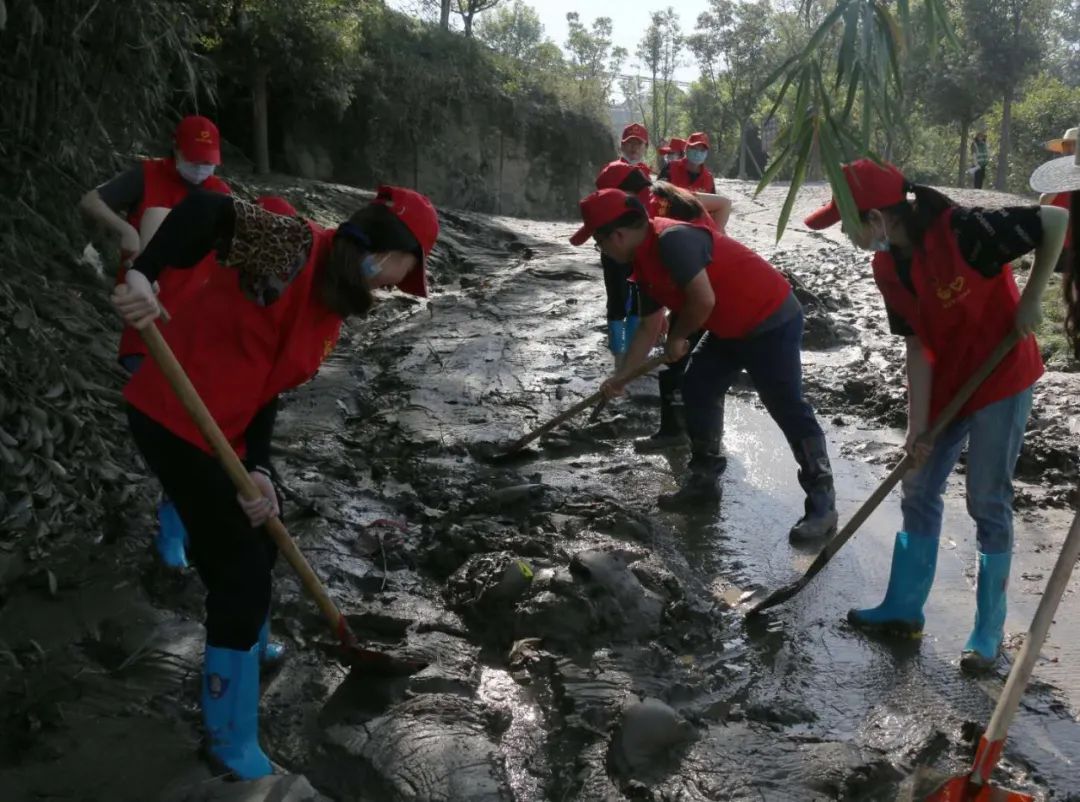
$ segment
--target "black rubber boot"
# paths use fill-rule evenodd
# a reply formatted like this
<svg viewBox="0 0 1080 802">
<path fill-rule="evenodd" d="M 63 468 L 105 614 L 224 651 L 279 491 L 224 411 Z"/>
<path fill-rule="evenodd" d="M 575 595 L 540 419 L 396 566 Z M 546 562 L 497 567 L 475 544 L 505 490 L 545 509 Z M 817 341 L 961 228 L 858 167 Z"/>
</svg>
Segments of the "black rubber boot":
<svg viewBox="0 0 1080 802">
<path fill-rule="evenodd" d="M 815 437 L 793 444 L 792 449 L 799 466 L 798 479 L 805 493 L 804 515 L 789 532 L 791 542 L 809 542 L 822 539 L 835 533 L 838 517 L 835 506 L 835 490 L 825 438 Z"/>
<path fill-rule="evenodd" d="M 693 453 L 686 476 L 682 480 L 680 489 L 674 493 L 661 495 L 658 499 L 658 506 L 662 509 L 673 511 L 688 511 L 692 508 L 717 503 L 721 497 L 720 477 L 726 468 L 727 461 L 719 452 L 719 439 L 716 438 L 708 443 L 693 443 Z"/>
<path fill-rule="evenodd" d="M 689 448 L 690 443 L 683 425 L 676 413 L 674 399 L 661 397 L 659 430 L 651 436 L 634 440 L 634 450 L 639 453 L 651 453 L 664 450 Z"/>
</svg>

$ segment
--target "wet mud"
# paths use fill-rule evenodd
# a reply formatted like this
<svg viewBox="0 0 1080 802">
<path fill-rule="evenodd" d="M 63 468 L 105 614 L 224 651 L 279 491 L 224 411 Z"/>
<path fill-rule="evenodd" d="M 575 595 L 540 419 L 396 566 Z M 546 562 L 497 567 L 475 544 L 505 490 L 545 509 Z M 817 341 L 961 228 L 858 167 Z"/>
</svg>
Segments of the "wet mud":
<svg viewBox="0 0 1080 802">
<path fill-rule="evenodd" d="M 317 379 L 285 399 L 275 443 L 287 524 L 367 647 L 427 665 L 409 676 L 345 670 L 335 659 L 334 639 L 284 563 L 277 568 L 273 630 L 291 646 L 291 659 L 265 683 L 261 719 L 264 747 L 287 774 L 254 785 L 216 782 L 197 759 L 200 593 L 195 577 L 164 575 L 144 552 L 151 505 L 117 544 L 73 553 L 56 589 L 26 580 L 8 587 L 0 614 L 0 690 L 4 695 L 0 777 L 5 799 L 451 800 L 893 800 L 918 766 L 962 772 L 1001 689 L 1007 665 L 983 680 L 961 676 L 957 660 L 974 618 L 974 532 L 963 506 L 962 477 L 954 477 L 947 504 L 947 535 L 921 641 L 866 639 L 843 621 L 847 608 L 880 601 L 900 512 L 894 495 L 802 595 L 757 619 L 744 617 L 746 597 L 793 580 L 814 555 L 788 546 L 787 532 L 803 506 L 792 454 L 747 385 L 737 385 L 727 406 L 725 445 L 729 461 L 719 508 L 688 515 L 660 512 L 655 497 L 674 488 L 686 454 L 637 455 L 631 441 L 656 427 L 656 379 L 641 379 L 591 425 L 585 414 L 511 462 L 490 462 L 475 445 L 508 443 L 594 390 L 608 372 L 597 255 L 565 243 L 574 226 L 449 212 L 434 263 L 436 293 L 426 305 L 393 296 L 361 325 L 350 325 Z M 754 199 L 747 184 L 726 183 L 736 201 L 731 231 L 788 271 L 807 310 L 806 389 L 829 434 L 842 520 L 863 501 L 897 457 L 904 419 L 901 343 L 889 335 L 865 258 L 840 241 L 797 229 L 774 244 L 782 187 Z M 1080 578 L 1074 576 L 1010 737 L 998 778 L 1043 800 L 1080 800 Z M 1071 517 L 1065 488 L 1076 480 L 1075 436 L 1067 437 L 1077 377 L 1052 371 L 1042 383 L 1023 466 L 1008 624 L 1008 653 L 1015 656 Z M 359 193 L 313 186 L 306 190 L 313 211 L 331 214 Z M 807 211 L 825 196 L 821 187 L 803 193 Z"/>
</svg>

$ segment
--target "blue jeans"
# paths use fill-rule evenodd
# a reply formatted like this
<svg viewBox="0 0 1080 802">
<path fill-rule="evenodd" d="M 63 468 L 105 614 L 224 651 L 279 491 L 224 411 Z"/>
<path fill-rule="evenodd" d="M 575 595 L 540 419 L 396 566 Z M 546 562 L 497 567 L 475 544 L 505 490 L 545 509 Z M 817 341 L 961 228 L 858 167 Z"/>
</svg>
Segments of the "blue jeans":
<svg viewBox="0 0 1080 802">
<path fill-rule="evenodd" d="M 688 434 L 695 448 L 718 439 L 722 422 L 722 400 L 739 372 L 745 369 L 753 381 L 759 397 L 790 443 L 794 445 L 811 438 L 824 438 L 812 408 L 802 395 L 801 368 L 801 343 L 803 327 L 802 310 L 791 320 L 759 335 L 740 339 L 724 339 L 707 332 L 693 350 L 683 381 L 683 394 Z"/>
<path fill-rule="evenodd" d="M 1032 403 L 1033 388 L 1024 391 L 983 408 L 964 418 L 953 422 L 938 438 L 927 462 L 919 471 L 910 473 L 903 479 L 901 506 L 905 531 L 935 538 L 940 537 L 944 505 L 942 498 L 948 479 L 966 441 L 969 447 L 966 480 L 968 513 L 975 520 L 979 551 L 985 554 L 1011 552 L 1013 540 L 1012 503 L 1013 499 L 1012 478 L 1021 448 Z"/>
<path fill-rule="evenodd" d="M 141 365 L 144 359 L 144 355 L 132 354 L 118 358 L 121 366 L 129 375 L 133 375 Z"/>
</svg>

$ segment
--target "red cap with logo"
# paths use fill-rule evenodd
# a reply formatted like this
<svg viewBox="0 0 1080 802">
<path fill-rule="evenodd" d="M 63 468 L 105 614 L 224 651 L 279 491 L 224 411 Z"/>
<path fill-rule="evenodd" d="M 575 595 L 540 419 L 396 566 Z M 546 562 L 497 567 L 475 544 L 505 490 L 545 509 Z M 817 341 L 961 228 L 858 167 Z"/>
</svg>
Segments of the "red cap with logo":
<svg viewBox="0 0 1080 802">
<path fill-rule="evenodd" d="M 278 196 L 262 196 L 257 198 L 256 202 L 260 207 L 269 212 L 277 215 L 289 217 L 294 217 L 298 216 L 297 210 L 285 199 Z"/>
<path fill-rule="evenodd" d="M 710 142 L 707 133 L 703 132 L 696 132 L 691 134 L 686 143 L 686 147 L 704 146 L 706 149 L 710 149 Z"/>
<path fill-rule="evenodd" d="M 439 231 L 438 217 L 434 206 L 427 197 L 417 192 L 405 188 L 383 185 L 378 187 L 374 203 L 384 205 L 405 225 L 416 239 L 422 250 L 422 258 L 420 267 L 409 272 L 397 286 L 400 290 L 418 297 L 427 297 L 427 259 L 436 242 Z"/>
<path fill-rule="evenodd" d="M 664 145 L 666 146 L 661 146 L 657 148 L 658 154 L 663 155 L 667 155 L 673 152 L 673 150 L 670 146 Z"/>
<path fill-rule="evenodd" d="M 221 163 L 220 136 L 218 129 L 212 121 L 202 116 L 193 115 L 182 118 L 175 131 L 175 145 L 181 156 L 188 162 L 218 165 Z"/>
<path fill-rule="evenodd" d="M 843 171 L 856 205 L 860 212 L 891 207 L 904 201 L 910 184 L 897 168 L 887 163 L 880 164 L 869 159 L 861 159 L 843 166 Z M 826 228 L 840 221 L 842 216 L 834 198 L 829 203 L 816 210 L 806 217 L 804 222 L 809 228 L 817 230 Z"/>
<path fill-rule="evenodd" d="M 676 152 L 681 153 L 685 151 L 687 146 L 687 141 L 680 138 L 672 138 L 669 143 L 671 152 Z"/>
<path fill-rule="evenodd" d="M 638 139 L 647 144 L 649 143 L 649 135 L 645 126 L 639 123 L 632 123 L 623 129 L 621 142 L 624 144 L 631 139 Z"/>
<path fill-rule="evenodd" d="M 618 189 L 601 189 L 589 195 L 580 201 L 579 206 L 584 225 L 570 238 L 570 243 L 576 246 L 583 244 L 592 237 L 596 230 L 619 219 L 626 214 L 632 212 L 640 213 L 642 217 L 648 217 L 645 208 L 637 198 Z"/>
</svg>

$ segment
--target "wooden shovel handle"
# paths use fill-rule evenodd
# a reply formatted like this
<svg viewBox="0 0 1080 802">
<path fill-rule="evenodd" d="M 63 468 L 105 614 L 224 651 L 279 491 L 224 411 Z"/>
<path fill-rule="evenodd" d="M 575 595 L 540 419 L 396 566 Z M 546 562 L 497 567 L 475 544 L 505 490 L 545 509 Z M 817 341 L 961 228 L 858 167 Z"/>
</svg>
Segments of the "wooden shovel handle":
<svg viewBox="0 0 1080 802">
<path fill-rule="evenodd" d="M 529 443 L 574 417 L 595 404 L 605 397 L 602 390 L 598 390 L 541 426 L 514 442 L 506 449 L 505 453 L 509 454 L 519 450 Z M 647 374 L 667 361 L 662 355 L 647 360 L 627 375 L 625 381 L 629 382 Z"/>
<path fill-rule="evenodd" d="M 248 471 L 223 433 L 155 324 L 151 324 L 140 331 L 150 355 L 160 368 L 166 379 L 216 455 L 241 496 L 248 500 L 258 500 L 262 494 L 251 478 Z M 265 524 L 265 528 L 285 558 L 297 573 L 304 587 L 315 601 L 336 635 L 347 646 L 354 646 L 356 642 L 346 620 L 330 597 L 318 577 L 296 545 L 279 517 L 275 516 Z"/>
</svg>

